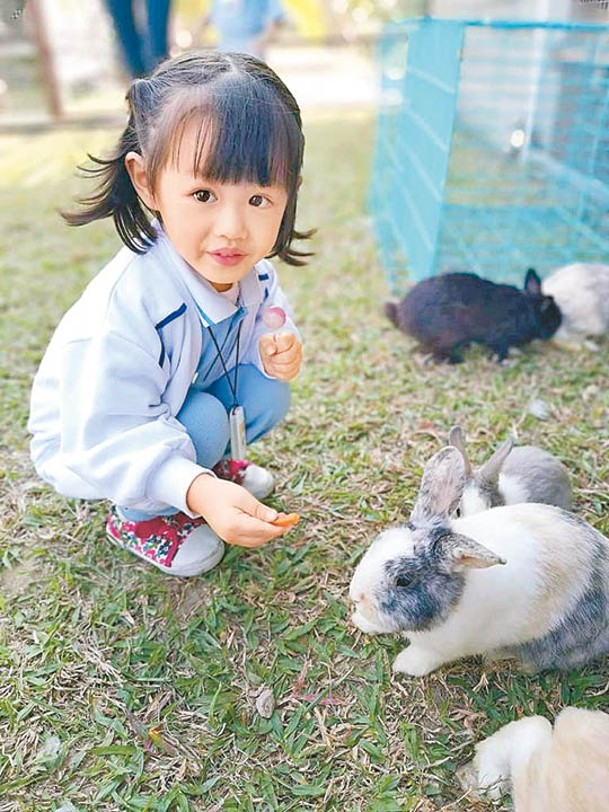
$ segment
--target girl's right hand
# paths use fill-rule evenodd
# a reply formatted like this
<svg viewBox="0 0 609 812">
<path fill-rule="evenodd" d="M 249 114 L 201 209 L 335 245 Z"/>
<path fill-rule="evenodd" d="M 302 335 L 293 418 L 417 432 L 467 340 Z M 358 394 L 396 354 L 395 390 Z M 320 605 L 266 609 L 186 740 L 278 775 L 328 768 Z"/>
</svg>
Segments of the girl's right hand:
<svg viewBox="0 0 609 812">
<path fill-rule="evenodd" d="M 194 479 L 188 490 L 186 500 L 188 508 L 194 513 L 200 514 L 219 537 L 229 544 L 253 548 L 261 546 L 289 531 L 291 527 L 272 525 L 279 515 L 277 511 L 261 503 L 242 486 L 207 474 L 201 474 Z"/>
</svg>

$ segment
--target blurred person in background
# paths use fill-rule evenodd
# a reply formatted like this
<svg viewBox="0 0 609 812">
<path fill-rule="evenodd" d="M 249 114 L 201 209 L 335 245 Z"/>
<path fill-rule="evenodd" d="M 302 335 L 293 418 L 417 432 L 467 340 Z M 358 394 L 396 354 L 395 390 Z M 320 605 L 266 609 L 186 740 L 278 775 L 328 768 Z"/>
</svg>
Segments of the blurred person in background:
<svg viewBox="0 0 609 812">
<path fill-rule="evenodd" d="M 203 20 L 202 28 L 213 27 L 218 35 L 217 48 L 221 51 L 244 52 L 265 60 L 267 47 L 286 20 L 286 15 L 280 0 L 211 0 L 210 10 Z"/>
<path fill-rule="evenodd" d="M 168 56 L 168 29 L 171 0 L 146 0 L 140 3 L 136 0 L 105 0 L 117 34 L 124 63 L 133 79 L 146 75 L 160 62 Z"/>
</svg>

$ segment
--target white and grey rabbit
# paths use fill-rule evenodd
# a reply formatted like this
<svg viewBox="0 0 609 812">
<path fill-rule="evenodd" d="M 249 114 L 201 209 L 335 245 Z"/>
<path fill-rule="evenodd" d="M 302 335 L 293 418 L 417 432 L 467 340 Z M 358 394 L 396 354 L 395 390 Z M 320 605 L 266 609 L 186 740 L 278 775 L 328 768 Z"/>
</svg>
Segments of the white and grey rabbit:
<svg viewBox="0 0 609 812">
<path fill-rule="evenodd" d="M 562 321 L 553 338 L 556 342 L 566 345 L 575 345 L 582 344 L 586 338 L 599 336 L 609 333 L 609 265 L 598 263 L 574 263 L 556 269 L 543 282 L 544 293 L 553 296 L 562 313 Z"/>
<path fill-rule="evenodd" d="M 494 734 L 476 745 L 475 759 L 457 772 L 462 787 L 476 796 L 481 792 L 498 801 L 505 792 L 511 791 L 515 812 L 606 812 L 609 806 L 609 715 L 601 711 L 567 707 L 560 712 L 553 727 L 547 719 L 541 716 L 526 717 L 503 726 Z"/>
<path fill-rule="evenodd" d="M 458 510 L 459 515 L 466 516 L 497 506 L 525 502 L 548 503 L 571 511 L 573 505 L 572 490 L 567 470 L 563 463 L 550 453 L 535 446 L 514 446 L 514 439 L 510 435 L 484 464 L 474 469 L 469 460 L 466 449 L 465 435 L 461 426 L 454 426 L 449 433 L 448 444 L 460 450 L 464 458 L 466 473 L 466 482 Z"/>
<path fill-rule="evenodd" d="M 551 505 L 526 503 L 496 507 L 468 517 L 450 518 L 463 495 L 466 478 L 465 462 L 459 449 L 446 446 L 431 458 L 425 467 L 420 490 L 408 524 L 383 531 L 363 556 L 352 577 L 349 595 L 355 606 L 352 621 L 360 630 L 371 634 L 404 632 L 411 644 L 394 660 L 393 670 L 416 676 L 426 675 L 443 664 L 469 655 L 484 654 L 489 658 L 508 657 L 519 660 L 528 671 L 572 667 L 609 651 L 609 540 L 579 517 Z"/>
</svg>

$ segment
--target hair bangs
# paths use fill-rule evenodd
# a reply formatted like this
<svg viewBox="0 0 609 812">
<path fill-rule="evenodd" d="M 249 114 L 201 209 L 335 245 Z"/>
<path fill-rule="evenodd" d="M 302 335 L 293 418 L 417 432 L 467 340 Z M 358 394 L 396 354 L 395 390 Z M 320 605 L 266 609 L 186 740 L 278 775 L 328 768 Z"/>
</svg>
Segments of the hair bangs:
<svg viewBox="0 0 609 812">
<path fill-rule="evenodd" d="M 158 126 L 155 142 L 157 154 L 149 156 L 149 169 L 153 186 L 157 174 L 163 164 L 169 162 L 177 166 L 180 161 L 187 129 L 195 125 L 192 175 L 222 183 L 249 182 L 263 186 L 280 185 L 291 191 L 297 186 L 302 161 L 304 142 L 299 124 L 291 113 L 273 97 L 263 83 L 234 81 L 230 92 L 223 92 L 223 87 L 190 90 L 180 98 L 176 98 Z"/>
</svg>

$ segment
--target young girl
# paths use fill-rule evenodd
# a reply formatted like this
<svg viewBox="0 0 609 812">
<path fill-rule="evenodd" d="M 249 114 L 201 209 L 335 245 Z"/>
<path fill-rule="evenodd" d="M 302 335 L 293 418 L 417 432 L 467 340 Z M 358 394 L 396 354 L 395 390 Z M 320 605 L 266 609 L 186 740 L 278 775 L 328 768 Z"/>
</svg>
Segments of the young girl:
<svg viewBox="0 0 609 812">
<path fill-rule="evenodd" d="M 274 485 L 270 472 L 242 460 L 244 438 L 253 443 L 285 417 L 289 403 L 289 384 L 301 368 L 301 341 L 269 257 L 278 256 L 290 265 L 302 265 L 307 254 L 293 249 L 292 240 L 311 236 L 294 229 L 304 143 L 299 108 L 288 89 L 268 66 L 247 54 L 189 53 L 161 64 L 149 78 L 136 80 L 128 92 L 130 119 L 111 158 L 95 160 L 100 183 L 79 213 L 63 215 L 75 226 L 111 216 L 126 247 L 102 270 L 60 322 L 34 380 L 29 425 L 33 461 L 40 475 L 65 496 L 113 501 L 107 525 L 109 539 L 170 574 L 186 577 L 205 572 L 220 562 L 226 543 L 257 547 L 287 531 L 274 523 L 280 514 L 258 501 L 270 493 Z M 265 326 L 265 311 L 288 318 L 278 332 Z"/>
</svg>

